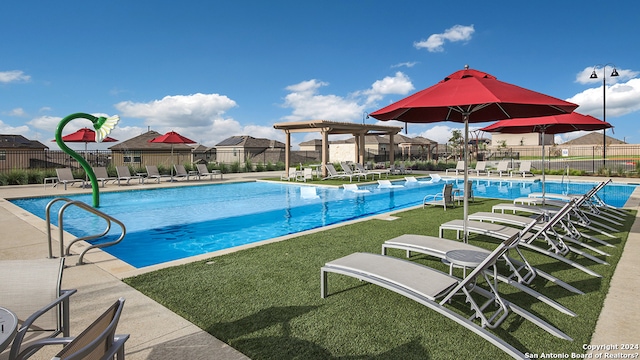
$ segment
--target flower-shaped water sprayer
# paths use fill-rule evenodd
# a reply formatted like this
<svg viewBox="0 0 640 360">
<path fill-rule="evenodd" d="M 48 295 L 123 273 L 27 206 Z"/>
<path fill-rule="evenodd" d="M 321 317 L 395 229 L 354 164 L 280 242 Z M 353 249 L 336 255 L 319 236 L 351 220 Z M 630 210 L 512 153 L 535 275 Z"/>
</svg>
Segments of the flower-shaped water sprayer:
<svg viewBox="0 0 640 360">
<path fill-rule="evenodd" d="M 80 118 L 83 118 L 91 121 L 96 132 L 96 142 L 102 142 L 116 125 L 120 119 L 117 115 L 112 117 L 98 117 L 84 113 L 74 113 L 62 119 L 58 125 L 55 135 L 56 142 L 63 151 L 71 156 L 81 165 L 91 182 L 93 195 L 93 206 L 97 208 L 99 205 L 99 188 L 97 179 L 92 168 L 82 156 L 71 149 L 66 145 L 62 139 L 62 131 L 65 125 L 72 120 Z"/>
</svg>

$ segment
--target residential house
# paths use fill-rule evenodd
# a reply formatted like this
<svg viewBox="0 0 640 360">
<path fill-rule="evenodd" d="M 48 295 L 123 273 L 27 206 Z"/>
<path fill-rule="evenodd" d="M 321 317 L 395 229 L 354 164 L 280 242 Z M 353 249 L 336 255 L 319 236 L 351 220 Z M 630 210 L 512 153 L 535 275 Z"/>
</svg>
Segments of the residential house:
<svg viewBox="0 0 640 360">
<path fill-rule="evenodd" d="M 284 154 L 285 144 L 281 142 L 264 138 L 256 138 L 246 135 L 240 136 L 233 136 L 226 139 L 215 145 L 217 162 L 226 164 L 243 163 L 250 161 L 254 163 L 275 163 L 284 161 Z"/>
<path fill-rule="evenodd" d="M 0 135 L 0 170 L 20 169 L 53 167 L 55 163 L 58 166 L 63 166 L 48 157 L 48 147 L 38 141 L 28 139 L 21 135 Z M 60 157 L 59 162 L 64 163 L 69 156 Z"/>
<path fill-rule="evenodd" d="M 162 166 L 166 168 L 170 168 L 175 164 L 189 164 L 193 162 L 192 154 L 193 146 L 182 144 L 150 143 L 149 141 L 162 135 L 156 131 L 150 130 L 142 134 L 122 142 L 109 148 L 112 152 L 112 159 L 111 163 L 115 166 L 122 165 L 128 165 L 137 168 L 143 168 L 147 165 L 151 165 Z"/>
</svg>

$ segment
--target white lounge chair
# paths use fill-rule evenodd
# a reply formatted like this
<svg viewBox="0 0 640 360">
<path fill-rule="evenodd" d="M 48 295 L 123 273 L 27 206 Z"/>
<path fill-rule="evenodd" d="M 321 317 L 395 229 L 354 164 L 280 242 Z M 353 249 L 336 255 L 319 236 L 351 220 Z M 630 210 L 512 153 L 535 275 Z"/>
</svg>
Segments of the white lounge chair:
<svg viewBox="0 0 640 360">
<path fill-rule="evenodd" d="M 224 179 L 223 178 L 223 175 L 221 171 L 217 170 L 209 171 L 206 164 L 196 164 L 197 169 L 199 178 L 207 176 L 209 176 L 212 181 L 215 177 L 220 176 L 220 180 Z"/>
<path fill-rule="evenodd" d="M 450 168 L 445 170 L 445 174 L 449 175 L 449 172 L 453 172 L 456 174 L 454 175 L 459 175 L 460 173 L 464 173 L 465 170 L 466 172 L 464 161 L 458 161 L 456 167 L 454 168 Z"/>
<path fill-rule="evenodd" d="M 74 178 L 74 177 L 70 168 L 57 168 L 56 170 L 57 178 L 57 182 L 54 187 L 58 184 L 64 184 L 64 190 L 67 190 L 67 185 L 70 184 L 72 185 L 76 183 L 81 182 L 83 188 L 85 185 L 85 179 L 80 179 Z"/>
<path fill-rule="evenodd" d="M 477 176 L 484 175 L 488 174 L 487 173 L 486 166 L 486 161 L 478 161 L 476 164 L 475 169 L 470 169 L 468 170 L 470 174 L 473 174 Z"/>
<path fill-rule="evenodd" d="M 105 187 L 106 183 L 108 183 L 108 181 L 114 181 L 118 178 L 114 177 L 110 177 L 107 172 L 106 167 L 94 167 L 92 168 L 96 177 L 96 179 L 102 183 L 102 187 Z"/>
<path fill-rule="evenodd" d="M 302 199 L 316 199 L 321 197 L 318 195 L 316 190 L 317 190 L 315 186 L 301 186 L 300 190 Z"/>
<path fill-rule="evenodd" d="M 425 196 L 423 199 L 423 209 L 427 205 L 432 205 L 443 206 L 445 211 L 449 205 L 451 208 L 454 204 L 453 191 L 453 184 L 451 183 L 444 184 L 442 192 L 440 193 Z"/>
<path fill-rule="evenodd" d="M 568 340 L 572 339 L 555 327 L 516 305 L 507 301 L 498 293 L 496 281 L 487 274 L 487 270 L 495 268 L 495 262 L 509 250 L 516 247 L 519 242 L 519 233 L 502 242 L 491 254 L 464 251 L 455 253 L 469 256 L 474 259 L 475 268 L 463 280 L 446 273 L 409 261 L 388 256 L 366 253 L 354 253 L 326 263 L 321 269 L 321 298 L 327 297 L 328 291 L 327 273 L 334 273 L 348 276 L 380 286 L 416 301 L 458 323 L 491 343 L 515 358 L 524 359 L 524 355 L 508 343 L 487 330 L 487 328 L 497 328 L 513 312 L 528 320 L 557 337 Z M 460 305 L 469 303 L 474 315 L 468 318 L 447 307 L 449 302 L 457 300 L 456 294 L 460 296 Z M 487 289 L 476 285 L 478 278 L 482 278 L 488 285 Z M 451 253 L 448 259 L 455 262 L 458 257 Z M 486 302 L 478 303 L 479 297 L 486 299 Z"/>
<path fill-rule="evenodd" d="M 304 168 L 303 171 L 297 172 L 296 180 L 305 182 L 308 180 L 313 180 L 313 172 L 312 168 L 308 167 L 310 168 Z"/>
<path fill-rule="evenodd" d="M 512 178 L 514 174 L 518 174 L 522 176 L 523 177 L 525 177 L 529 175 L 531 176 L 535 176 L 531 171 L 531 165 L 532 167 L 531 161 L 521 161 L 519 168 L 515 170 L 510 171 L 510 175 Z"/>
<path fill-rule="evenodd" d="M 498 164 L 496 169 L 487 171 L 487 175 L 490 176 L 496 173 L 501 177 L 504 175 L 502 174 L 507 175 L 509 172 L 509 161 L 500 161 Z"/>
<path fill-rule="evenodd" d="M 343 184 L 342 186 L 345 191 L 348 191 L 356 193 L 370 193 L 370 190 L 366 189 L 360 189 L 357 184 Z"/>
<path fill-rule="evenodd" d="M 389 180 L 380 180 L 380 179 L 376 182 L 378 182 L 378 188 L 403 188 L 404 186 L 405 185 L 395 184 L 393 183 Z"/>
<path fill-rule="evenodd" d="M 122 185 L 121 182 L 126 180 L 126 184 L 129 185 L 131 180 L 136 179 L 139 181 L 137 182 L 144 184 L 144 177 L 139 175 L 132 176 L 131 174 L 128 166 L 116 166 L 117 175 L 117 179 L 116 180 L 119 186 Z"/>
</svg>

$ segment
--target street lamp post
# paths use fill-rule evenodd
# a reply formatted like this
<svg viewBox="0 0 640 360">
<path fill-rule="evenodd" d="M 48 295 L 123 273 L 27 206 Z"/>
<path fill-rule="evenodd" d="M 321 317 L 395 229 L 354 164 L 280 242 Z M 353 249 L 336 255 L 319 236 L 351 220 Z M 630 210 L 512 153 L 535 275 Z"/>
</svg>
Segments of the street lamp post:
<svg viewBox="0 0 640 360">
<path fill-rule="evenodd" d="M 602 66 L 603 73 L 602 77 L 603 83 L 603 116 L 602 120 L 606 122 L 606 66 L 612 66 L 613 70 L 610 76 L 615 77 L 619 76 L 615 65 L 611 63 L 606 63 L 608 64 L 594 66 L 593 72 L 590 76 L 591 79 L 597 79 L 598 77 L 596 73 L 596 67 Z M 607 167 L 606 166 L 606 129 L 603 129 L 603 168 Z"/>
</svg>

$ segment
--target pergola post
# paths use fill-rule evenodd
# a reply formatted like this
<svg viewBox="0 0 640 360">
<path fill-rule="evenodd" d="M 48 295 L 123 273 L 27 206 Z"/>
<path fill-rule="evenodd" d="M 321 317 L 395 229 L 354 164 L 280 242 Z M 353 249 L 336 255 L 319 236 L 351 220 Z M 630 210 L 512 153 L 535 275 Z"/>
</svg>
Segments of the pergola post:
<svg viewBox="0 0 640 360">
<path fill-rule="evenodd" d="M 285 143 L 285 171 L 289 171 L 288 170 L 290 166 L 290 152 L 291 146 L 290 148 L 291 135 L 289 131 L 285 131 L 286 136 Z"/>
<path fill-rule="evenodd" d="M 364 165 L 365 150 L 365 141 L 366 137 L 364 133 L 360 133 L 357 139 L 359 140 L 358 153 L 358 158 L 357 160 L 360 164 Z"/>
<path fill-rule="evenodd" d="M 321 172 L 323 178 L 327 176 L 326 164 L 327 164 L 329 160 L 329 156 L 328 152 L 329 148 L 328 138 L 329 130 L 331 130 L 327 128 L 323 128 L 321 133 L 322 137 L 322 149 L 321 154 L 322 152 L 321 158 L 322 156 L 322 168 Z"/>
<path fill-rule="evenodd" d="M 394 150 L 394 135 L 393 133 L 389 133 L 390 151 L 389 159 L 390 161 L 390 167 L 394 165 L 395 161 L 394 156 L 395 151 Z"/>
</svg>

